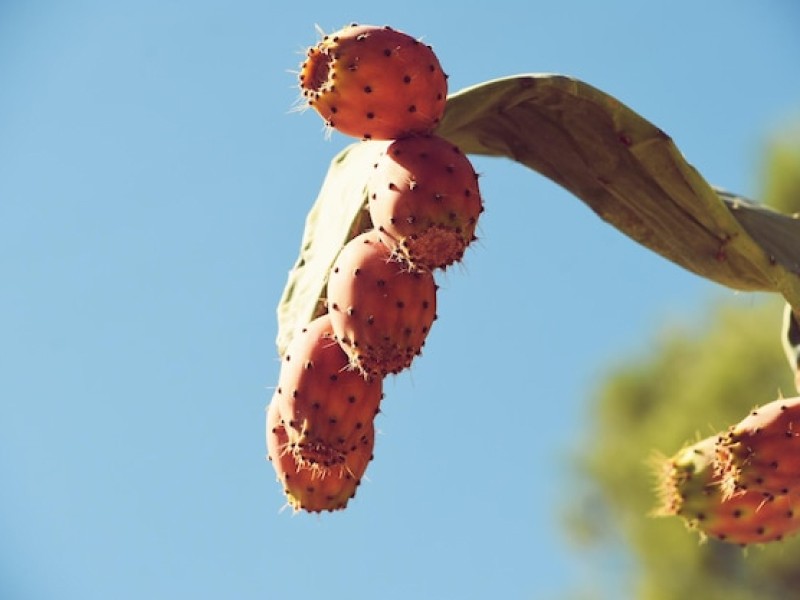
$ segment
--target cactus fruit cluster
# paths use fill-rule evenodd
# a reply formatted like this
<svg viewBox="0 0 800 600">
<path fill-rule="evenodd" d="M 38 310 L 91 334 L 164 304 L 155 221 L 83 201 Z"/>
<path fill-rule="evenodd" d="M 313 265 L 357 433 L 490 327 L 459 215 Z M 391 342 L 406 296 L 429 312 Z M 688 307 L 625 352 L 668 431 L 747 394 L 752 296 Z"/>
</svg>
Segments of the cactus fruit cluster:
<svg viewBox="0 0 800 600">
<path fill-rule="evenodd" d="M 781 398 L 756 409 L 741 421 L 724 432 L 704 439 L 683 449 L 674 456 L 661 462 L 658 473 L 659 481 L 660 505 L 655 513 L 662 516 L 675 515 L 683 517 L 691 528 L 716 539 L 742 545 L 779 541 L 800 530 L 800 397 L 787 399 Z"/>
<path fill-rule="evenodd" d="M 355 235 L 341 247 L 327 275 L 325 310 L 293 337 L 282 357 L 278 384 L 267 410 L 267 454 L 292 509 L 310 512 L 334 511 L 345 508 L 355 492 L 373 455 L 376 417 L 380 412 L 384 377 L 407 370 L 421 351 L 437 315 L 435 272 L 462 260 L 466 248 L 476 239 L 475 231 L 483 206 L 476 172 L 461 149 L 434 134 L 445 110 L 447 79 L 431 47 L 393 28 L 353 24 L 327 36 L 308 50 L 298 76 L 304 102 L 317 111 L 329 128 L 356 138 L 360 144 L 381 144 L 385 147 L 365 178 L 364 201 L 372 227 Z"/>
</svg>

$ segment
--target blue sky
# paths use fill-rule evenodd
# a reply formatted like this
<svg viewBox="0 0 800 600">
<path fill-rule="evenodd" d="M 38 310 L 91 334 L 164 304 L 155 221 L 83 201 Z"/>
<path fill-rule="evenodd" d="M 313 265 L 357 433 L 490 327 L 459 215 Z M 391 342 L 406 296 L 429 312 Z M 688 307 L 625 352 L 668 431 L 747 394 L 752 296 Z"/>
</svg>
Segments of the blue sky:
<svg viewBox="0 0 800 600">
<path fill-rule="evenodd" d="M 440 280 L 439 318 L 414 369 L 389 380 L 369 477 L 346 512 L 314 516 L 281 511 L 283 495 L 264 456 L 264 410 L 278 376 L 275 307 L 298 250 L 304 221 L 333 155 L 352 141 L 336 133 L 328 140 L 316 114 L 291 112 L 302 49 L 316 41 L 315 23 L 328 32 L 350 22 L 390 24 L 432 44 L 450 78 L 451 91 L 497 77 L 528 72 L 572 74 L 612 94 L 667 131 L 707 180 L 744 194 L 758 195 L 764 148 L 770 137 L 799 115 L 800 10 L 791 0 L 646 3 L 635 1 L 481 3 L 452 14 L 450 5 L 427 2 L 272 3 L 249 1 L 2 1 L 0 9 L 0 597 L 19 600 L 306 597 L 408 599 L 553 598 L 625 578 L 624 556 L 589 562 L 575 553 L 563 534 L 561 520 L 574 477 L 569 458 L 590 426 L 587 408 L 603 368 L 627 353 L 642 351 L 649 332 L 701 314 L 710 299 L 734 295 L 653 255 L 602 222 L 576 199 L 533 171 L 501 159 L 474 159 L 486 205 L 477 246 Z"/>
</svg>

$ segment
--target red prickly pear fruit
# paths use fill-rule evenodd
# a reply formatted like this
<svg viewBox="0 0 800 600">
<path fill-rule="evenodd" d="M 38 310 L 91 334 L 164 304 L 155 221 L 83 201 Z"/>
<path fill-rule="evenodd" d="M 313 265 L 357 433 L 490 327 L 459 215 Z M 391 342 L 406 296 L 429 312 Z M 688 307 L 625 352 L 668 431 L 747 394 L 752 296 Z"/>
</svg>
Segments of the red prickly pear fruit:
<svg viewBox="0 0 800 600">
<path fill-rule="evenodd" d="M 281 418 L 278 406 L 275 402 L 271 402 L 267 410 L 266 431 L 268 458 L 276 472 L 277 479 L 282 485 L 289 505 L 296 511 L 318 512 L 342 510 L 354 496 L 372 456 L 374 445 L 374 428 L 372 420 L 365 426 L 353 448 L 348 451 L 342 462 L 330 467 L 311 466 L 298 459 L 293 451 L 286 425 Z"/>
<path fill-rule="evenodd" d="M 331 269 L 327 286 L 327 301 L 332 327 L 338 341 L 350 358 L 351 363 L 367 377 L 379 377 L 397 373 L 410 366 L 415 356 L 419 355 L 436 315 L 436 285 L 431 271 L 412 268 L 409 264 L 393 255 L 392 250 L 381 241 L 374 229 L 355 237 L 342 248 Z"/>
<path fill-rule="evenodd" d="M 447 77 L 431 47 L 402 32 L 386 27 L 352 24 L 324 37 L 314 46 L 309 48 L 299 74 L 300 88 L 307 104 L 317 111 L 329 127 L 351 136 L 364 139 L 390 139 L 431 132 L 440 121 L 444 112 L 447 93 Z"/>
<path fill-rule="evenodd" d="M 719 437 L 716 450 L 718 467 L 724 493 L 729 496 L 744 490 L 757 492 L 767 497 L 786 495 L 794 491 L 800 493 L 800 397 L 776 400 L 754 410 L 745 418 Z"/>
<path fill-rule="evenodd" d="M 483 209 L 477 174 L 467 156 L 455 145 L 436 135 L 428 135 L 398 139 L 390 143 L 374 165 L 374 170 L 367 184 L 368 206 L 373 225 L 378 229 L 384 242 L 395 249 L 411 263 L 428 269 L 445 268 L 461 259 L 467 246 L 474 240 L 477 221 Z"/>
<path fill-rule="evenodd" d="M 382 379 L 374 377 L 364 378 L 361 373 L 350 367 L 350 360 L 335 339 L 329 315 L 325 314 L 315 319 L 300 331 L 292 340 L 283 356 L 278 384 L 273 397 L 285 426 L 289 442 L 297 459 L 312 467 L 330 468 L 345 462 L 346 457 L 378 412 L 382 396 Z"/>
<path fill-rule="evenodd" d="M 727 497 L 720 486 L 720 480 L 715 467 L 715 448 L 718 436 L 712 436 L 683 449 L 673 457 L 662 461 L 659 470 L 659 493 L 661 505 L 654 513 L 657 517 L 676 515 L 682 517 L 689 528 L 698 531 L 701 535 L 734 544 L 744 545 L 777 541 L 800 530 L 800 495 L 794 494 L 768 498 L 760 493 L 749 491 L 742 491 Z"/>
</svg>

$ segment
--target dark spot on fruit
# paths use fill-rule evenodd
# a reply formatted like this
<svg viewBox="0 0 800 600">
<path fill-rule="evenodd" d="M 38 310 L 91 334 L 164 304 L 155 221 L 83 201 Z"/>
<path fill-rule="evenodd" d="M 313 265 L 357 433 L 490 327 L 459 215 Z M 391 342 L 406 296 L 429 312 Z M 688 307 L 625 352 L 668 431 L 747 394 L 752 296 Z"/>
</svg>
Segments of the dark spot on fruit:
<svg viewBox="0 0 800 600">
<path fill-rule="evenodd" d="M 369 86 L 365 86 L 364 88 L 364 92 L 366 93 L 370 93 L 372 92 L 372 88 Z"/>
<path fill-rule="evenodd" d="M 403 77 L 403 81 L 406 85 L 407 84 L 411 83 L 412 79 L 410 75 L 406 75 Z"/>
</svg>

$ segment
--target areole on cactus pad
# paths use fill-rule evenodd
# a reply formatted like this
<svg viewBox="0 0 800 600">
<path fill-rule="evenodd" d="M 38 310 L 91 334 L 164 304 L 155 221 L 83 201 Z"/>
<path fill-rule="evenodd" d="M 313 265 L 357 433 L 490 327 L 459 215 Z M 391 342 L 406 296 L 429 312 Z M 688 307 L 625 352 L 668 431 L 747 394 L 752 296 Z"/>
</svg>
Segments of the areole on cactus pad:
<svg viewBox="0 0 800 600">
<path fill-rule="evenodd" d="M 307 104 L 319 113 L 328 126 L 348 135 L 364 139 L 393 139 L 408 135 L 431 132 L 440 121 L 444 112 L 447 93 L 447 78 L 435 54 L 429 46 L 406 34 L 388 27 L 352 24 L 324 37 L 314 46 L 309 48 L 299 74 L 300 88 Z"/>
</svg>

